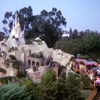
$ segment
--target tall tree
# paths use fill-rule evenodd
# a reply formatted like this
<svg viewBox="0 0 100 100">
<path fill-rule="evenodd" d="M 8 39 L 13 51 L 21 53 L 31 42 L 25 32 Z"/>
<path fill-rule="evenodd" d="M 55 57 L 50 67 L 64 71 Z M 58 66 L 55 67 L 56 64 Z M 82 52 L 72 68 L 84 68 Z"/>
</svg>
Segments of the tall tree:
<svg viewBox="0 0 100 100">
<path fill-rule="evenodd" d="M 62 36 L 62 34 L 60 26 L 62 25 L 66 26 L 66 22 L 64 16 L 63 18 L 62 14 L 60 10 L 58 12 L 56 8 L 53 8 L 52 11 L 48 12 L 45 10 L 41 11 L 41 14 L 36 16 L 35 15 L 35 19 L 31 25 L 32 27 L 33 33 L 34 31 L 36 35 L 40 35 L 42 39 L 46 42 L 49 47 L 52 47 L 55 42 Z"/>
<path fill-rule="evenodd" d="M 85 53 L 89 53 L 93 55 L 93 53 L 97 53 L 98 54 L 99 53 L 99 49 L 100 49 L 100 35 L 97 32 L 91 32 L 86 34 L 84 37 L 84 46 L 85 46 Z M 98 52 L 98 53 L 97 53 Z"/>
<path fill-rule="evenodd" d="M 70 27 L 70 32 L 69 30 L 70 36 L 69 36 L 71 40 L 72 38 L 72 29 Z"/>
<path fill-rule="evenodd" d="M 7 23 L 9 28 L 8 30 L 6 27 L 3 27 L 3 31 L 4 30 L 6 34 L 11 31 L 12 26 L 13 22 L 14 21 L 10 20 L 11 16 L 12 16 L 12 12 L 6 12 L 4 16 L 4 20 L 3 18 L 2 23 L 6 25 Z"/>
<path fill-rule="evenodd" d="M 31 22 L 33 21 L 33 15 L 31 6 L 30 6 L 27 8 L 25 7 L 19 10 L 21 11 L 18 12 L 19 20 L 20 18 L 19 22 L 20 20 L 21 29 L 23 30 L 24 28 L 25 31 L 29 30 Z"/>
<path fill-rule="evenodd" d="M 85 35 L 86 34 L 82 31 L 80 32 L 79 33 L 79 38 L 83 38 Z"/>
<path fill-rule="evenodd" d="M 6 25 L 7 23 L 9 28 L 10 29 L 5 28 L 7 27 L 3 28 L 6 34 L 7 33 L 9 32 L 10 33 L 12 28 L 13 22 L 15 19 L 15 13 L 17 12 L 19 18 L 19 22 L 20 24 L 21 30 L 25 30 L 26 31 L 30 29 L 30 25 L 33 20 L 33 15 L 31 6 L 27 7 L 25 7 L 21 9 L 18 11 L 16 11 L 12 16 L 12 12 L 6 12 L 4 16 L 4 20 L 3 18 L 2 23 Z"/>
<path fill-rule="evenodd" d="M 74 39 L 78 38 L 78 32 L 76 28 L 73 32 L 72 37 Z"/>
</svg>

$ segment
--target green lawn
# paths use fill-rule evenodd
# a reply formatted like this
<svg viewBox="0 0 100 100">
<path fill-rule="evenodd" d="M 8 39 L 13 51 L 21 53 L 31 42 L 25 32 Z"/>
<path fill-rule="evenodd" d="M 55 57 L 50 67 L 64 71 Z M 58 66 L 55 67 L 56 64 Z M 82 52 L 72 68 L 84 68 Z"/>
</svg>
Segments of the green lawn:
<svg viewBox="0 0 100 100">
<path fill-rule="evenodd" d="M 92 90 L 81 90 L 81 94 L 82 100 L 84 100 L 90 95 L 91 91 Z"/>
</svg>

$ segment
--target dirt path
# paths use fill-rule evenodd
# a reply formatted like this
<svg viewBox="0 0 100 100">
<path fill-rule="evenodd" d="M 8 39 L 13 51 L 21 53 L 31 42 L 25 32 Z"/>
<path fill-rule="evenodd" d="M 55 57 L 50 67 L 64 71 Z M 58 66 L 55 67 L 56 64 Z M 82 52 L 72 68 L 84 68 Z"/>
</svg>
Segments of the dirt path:
<svg viewBox="0 0 100 100">
<path fill-rule="evenodd" d="M 90 86 L 95 89 L 91 90 L 91 94 L 85 99 L 87 100 L 92 100 L 96 94 L 97 92 L 97 88 L 94 88 L 94 86 L 91 82 L 90 80 Z M 99 98 L 98 100 L 100 100 Z"/>
<path fill-rule="evenodd" d="M 85 99 L 87 100 L 92 100 L 97 92 L 97 89 L 93 89 L 95 90 L 92 90 L 90 95 L 88 95 L 90 96 Z"/>
</svg>

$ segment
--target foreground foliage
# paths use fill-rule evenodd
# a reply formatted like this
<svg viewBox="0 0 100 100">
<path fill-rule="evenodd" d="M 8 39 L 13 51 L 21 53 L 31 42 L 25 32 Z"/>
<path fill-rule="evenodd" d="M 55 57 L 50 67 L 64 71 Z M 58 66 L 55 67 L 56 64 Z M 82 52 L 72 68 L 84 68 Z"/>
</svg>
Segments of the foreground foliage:
<svg viewBox="0 0 100 100">
<path fill-rule="evenodd" d="M 58 79 L 56 81 L 56 76 L 54 71 L 51 70 L 53 69 L 48 69 L 46 73 L 43 75 L 42 75 L 40 83 L 34 83 L 31 79 L 27 77 L 28 78 L 23 78 L 17 77 L 13 78 L 10 82 L 8 80 L 8 83 L 4 84 L 4 82 L 2 86 L 0 86 L 0 99 L 3 100 L 84 100 L 83 96 L 82 95 L 80 91 L 81 87 L 79 86 L 82 84 L 80 84 L 82 80 L 79 75 L 71 73 L 70 72 L 66 78 L 66 74 L 63 70 L 62 72 Z M 86 86 L 88 85 L 83 82 Z M 82 96 L 82 98 L 80 97 Z"/>
<path fill-rule="evenodd" d="M 31 96 L 29 96 L 29 93 L 25 91 L 25 86 L 23 86 L 19 87 L 19 83 L 13 83 L 9 82 L 8 84 L 1 86 L 0 87 L 0 100 L 30 100 L 31 98 Z"/>
</svg>

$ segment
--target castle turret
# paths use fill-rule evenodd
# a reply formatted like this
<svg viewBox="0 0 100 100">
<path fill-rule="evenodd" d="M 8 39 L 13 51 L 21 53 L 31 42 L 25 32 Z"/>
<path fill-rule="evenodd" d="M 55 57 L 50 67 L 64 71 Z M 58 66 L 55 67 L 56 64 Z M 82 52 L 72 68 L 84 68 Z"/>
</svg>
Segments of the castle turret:
<svg viewBox="0 0 100 100">
<path fill-rule="evenodd" d="M 8 39 L 8 43 L 9 47 L 13 47 L 11 46 L 16 47 L 17 47 L 17 46 L 25 44 L 24 33 L 24 31 L 21 31 L 19 20 L 17 12 L 15 14 L 15 22 L 12 29 L 10 34 L 10 38 Z M 18 38 L 17 40 L 15 39 Z"/>
<path fill-rule="evenodd" d="M 15 27 L 18 23 L 18 17 L 17 12 L 16 10 L 15 17 Z"/>
</svg>

